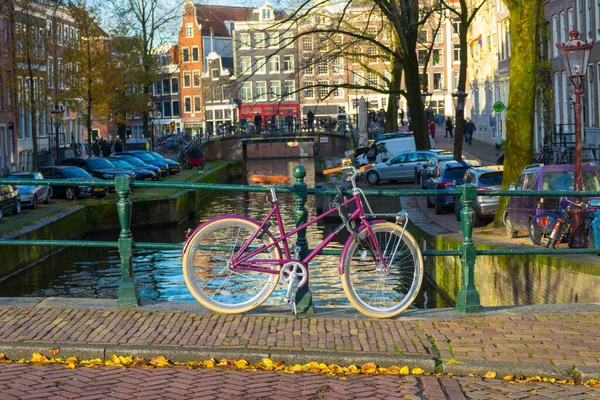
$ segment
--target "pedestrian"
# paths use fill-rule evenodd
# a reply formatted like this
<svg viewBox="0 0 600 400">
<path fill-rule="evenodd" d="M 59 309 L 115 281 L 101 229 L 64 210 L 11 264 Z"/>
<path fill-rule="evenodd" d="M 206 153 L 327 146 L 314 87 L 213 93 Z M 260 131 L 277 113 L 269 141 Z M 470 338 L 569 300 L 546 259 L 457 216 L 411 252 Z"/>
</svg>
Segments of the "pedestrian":
<svg viewBox="0 0 600 400">
<path fill-rule="evenodd" d="M 245 116 L 243 114 L 240 119 L 240 129 L 242 134 L 245 134 L 246 132 L 247 124 L 247 120 Z"/>
<path fill-rule="evenodd" d="M 117 137 L 115 143 L 114 147 L 115 153 L 119 153 L 123 151 L 123 147 L 119 137 Z"/>
<path fill-rule="evenodd" d="M 101 148 L 100 145 L 98 138 L 96 138 L 92 146 L 92 151 L 95 157 L 101 156 L 100 155 Z"/>
<path fill-rule="evenodd" d="M 377 144 L 377 153 L 378 163 L 386 162 L 389 158 L 389 154 L 384 142 L 382 141 Z"/>
<path fill-rule="evenodd" d="M 448 137 L 453 138 L 454 134 L 453 133 L 453 127 L 454 129 L 453 123 L 450 117 L 449 116 L 446 118 L 445 125 L 445 129 L 446 133 L 444 137 Z"/>
<path fill-rule="evenodd" d="M 410 119 L 408 119 L 408 132 L 412 132 L 412 120 Z"/>
<path fill-rule="evenodd" d="M 307 121 L 309 132 L 313 132 L 314 134 L 314 114 L 311 109 L 309 111 L 307 114 Z"/>
<path fill-rule="evenodd" d="M 465 142 L 470 145 L 472 144 L 472 140 L 473 134 L 476 129 L 475 124 L 469 119 L 468 118 L 465 122 L 464 126 L 465 138 Z"/>
<path fill-rule="evenodd" d="M 367 159 L 369 164 L 373 164 L 376 162 L 377 156 L 377 149 L 375 144 L 373 143 L 368 149 L 366 155 Z"/>
<path fill-rule="evenodd" d="M 102 153 L 105 158 L 108 158 L 111 154 L 111 147 L 110 142 L 106 139 L 104 139 L 100 145 Z"/>
<path fill-rule="evenodd" d="M 293 118 L 290 111 L 286 117 L 286 119 L 285 119 L 288 131 L 288 133 L 290 133 L 291 135 L 293 128 Z"/>
<path fill-rule="evenodd" d="M 436 125 L 432 119 L 429 124 L 429 133 L 431 137 L 431 138 L 435 138 L 436 129 Z"/>
<path fill-rule="evenodd" d="M 259 134 L 261 133 L 262 123 L 262 117 L 258 111 L 254 117 L 254 122 L 256 133 Z"/>
<path fill-rule="evenodd" d="M 405 121 L 404 120 L 405 114 L 403 109 L 401 109 L 400 113 L 399 117 L 400 115 L 400 120 L 401 126 L 404 126 L 405 125 Z"/>
<path fill-rule="evenodd" d="M 277 129 L 276 118 L 275 114 L 272 114 L 271 116 L 270 123 L 271 127 L 270 127 L 273 132 L 276 133 Z"/>
</svg>

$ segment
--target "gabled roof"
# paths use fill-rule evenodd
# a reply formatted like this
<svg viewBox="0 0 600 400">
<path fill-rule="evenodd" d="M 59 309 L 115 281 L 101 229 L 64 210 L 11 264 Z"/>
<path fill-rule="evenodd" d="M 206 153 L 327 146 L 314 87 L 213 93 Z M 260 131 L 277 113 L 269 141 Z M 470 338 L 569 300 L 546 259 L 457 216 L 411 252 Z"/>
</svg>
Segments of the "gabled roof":
<svg viewBox="0 0 600 400">
<path fill-rule="evenodd" d="M 254 8 L 250 7 L 242 7 L 224 6 L 200 4 L 196 4 L 196 13 L 198 22 L 202 28 L 201 36 L 209 36 L 211 26 L 213 29 L 215 36 L 224 37 L 229 37 L 230 33 L 225 24 L 226 21 L 246 21 L 251 14 Z"/>
</svg>

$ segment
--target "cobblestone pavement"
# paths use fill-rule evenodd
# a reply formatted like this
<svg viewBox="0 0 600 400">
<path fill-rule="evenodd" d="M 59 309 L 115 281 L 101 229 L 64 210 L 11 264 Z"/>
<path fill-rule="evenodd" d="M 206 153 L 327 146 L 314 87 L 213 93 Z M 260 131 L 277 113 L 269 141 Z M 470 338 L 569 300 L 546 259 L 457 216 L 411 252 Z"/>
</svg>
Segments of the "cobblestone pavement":
<svg viewBox="0 0 600 400">
<path fill-rule="evenodd" d="M 85 368 L 68 369 L 58 365 L 34 366 L 22 364 L 0 364 L 0 400 L 25 399 L 169 399 L 191 398 L 196 399 L 398 399 L 554 399 L 562 398 L 577 399 L 596 399 L 600 397 L 600 390 L 578 385 L 562 385 L 538 382 L 520 383 L 470 377 L 398 376 L 377 376 L 357 375 L 337 377 L 304 373 L 289 374 L 261 371 L 239 371 L 215 369 L 205 369 L 189 370 L 185 367 L 159 368 L 148 370 L 137 368 L 124 369 L 115 367 Z"/>
</svg>

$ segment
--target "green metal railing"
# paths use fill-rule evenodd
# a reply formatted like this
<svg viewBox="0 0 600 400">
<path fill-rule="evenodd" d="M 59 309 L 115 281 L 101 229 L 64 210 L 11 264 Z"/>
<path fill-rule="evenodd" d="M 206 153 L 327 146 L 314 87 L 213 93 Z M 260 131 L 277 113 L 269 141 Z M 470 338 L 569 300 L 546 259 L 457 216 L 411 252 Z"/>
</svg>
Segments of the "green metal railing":
<svg viewBox="0 0 600 400">
<path fill-rule="evenodd" d="M 60 186 L 84 186 L 115 187 L 118 197 L 117 208 L 120 230 L 118 241 L 53 240 L 14 240 L 0 239 L 0 246 L 56 246 L 117 248 L 119 252 L 121 261 L 121 280 L 118 292 L 117 306 L 140 306 L 140 299 L 134 277 L 132 255 L 134 249 L 157 249 L 180 250 L 183 245 L 149 242 L 134 242 L 130 229 L 132 208 L 132 203 L 129 197 L 132 188 L 174 188 L 184 190 L 200 190 L 244 192 L 269 192 L 268 188 L 257 186 L 199 183 L 130 181 L 129 176 L 118 176 L 115 181 L 36 180 L 36 184 Z M 600 192 L 548 191 L 525 191 L 493 190 L 477 191 L 475 187 L 470 185 L 463 185 L 453 190 L 363 190 L 367 196 L 405 196 L 448 195 L 459 196 L 463 207 L 460 213 L 463 235 L 462 243 L 457 250 L 422 250 L 423 256 L 459 256 L 461 264 L 461 286 L 457 294 L 456 309 L 461 312 L 476 312 L 481 310 L 480 297 L 474 283 L 475 263 L 477 256 L 549 254 L 597 254 L 599 249 L 544 249 L 536 248 L 526 249 L 478 250 L 472 241 L 474 211 L 471 207 L 477 196 L 509 196 L 600 197 Z M 303 166 L 299 165 L 294 168 L 295 184 L 291 187 L 275 187 L 276 193 L 293 193 L 295 204 L 294 216 L 296 227 L 307 221 L 308 213 L 305 206 L 308 195 L 330 195 L 334 196 L 339 192 L 335 189 L 308 188 L 304 180 L 306 172 Z M 298 313 L 309 313 L 314 311 L 310 290 L 307 285 L 296 294 Z M 308 252 L 308 243 L 306 239 L 306 230 L 298 232 L 296 245 L 301 248 L 300 257 L 304 257 Z M 0 184 L 11 184 L 30 185 L 32 181 L 20 179 L 0 179 Z M 321 254 L 332 255 L 339 255 L 341 251 L 324 249 Z"/>
</svg>

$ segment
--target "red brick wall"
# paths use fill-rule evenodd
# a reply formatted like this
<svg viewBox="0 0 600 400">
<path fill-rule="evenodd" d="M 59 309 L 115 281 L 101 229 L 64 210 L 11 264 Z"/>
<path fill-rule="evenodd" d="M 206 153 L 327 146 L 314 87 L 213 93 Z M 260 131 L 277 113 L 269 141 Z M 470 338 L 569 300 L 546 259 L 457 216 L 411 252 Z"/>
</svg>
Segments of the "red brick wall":
<svg viewBox="0 0 600 400">
<path fill-rule="evenodd" d="M 180 108 L 182 117 L 186 123 L 185 119 L 200 119 L 204 120 L 204 99 L 200 97 L 201 100 L 200 111 L 194 111 L 194 96 L 202 96 L 202 86 L 193 87 L 193 71 L 198 71 L 202 76 L 203 70 L 203 49 L 201 31 L 201 26 L 197 23 L 196 9 L 189 1 L 184 8 L 182 23 L 179 33 L 178 40 L 178 57 L 181 62 L 180 67 L 180 89 L 181 97 Z M 186 32 L 186 25 L 191 22 L 193 29 L 193 37 L 187 37 Z M 198 47 L 198 62 L 192 61 L 192 47 Z M 185 97 L 190 97 L 191 107 L 191 112 L 185 112 Z M 190 87 L 184 87 L 185 80 L 184 75 L 187 71 L 190 75 Z M 189 52 L 189 62 L 183 61 L 183 53 L 185 47 Z"/>
</svg>

